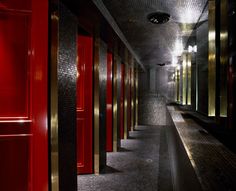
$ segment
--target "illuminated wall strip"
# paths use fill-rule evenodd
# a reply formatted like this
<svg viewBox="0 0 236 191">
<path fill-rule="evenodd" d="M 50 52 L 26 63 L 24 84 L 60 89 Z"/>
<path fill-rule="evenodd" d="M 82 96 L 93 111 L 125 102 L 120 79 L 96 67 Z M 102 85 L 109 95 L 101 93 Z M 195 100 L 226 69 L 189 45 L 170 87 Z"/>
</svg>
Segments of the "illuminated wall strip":
<svg viewBox="0 0 236 191">
<path fill-rule="evenodd" d="M 191 61 L 192 63 L 191 59 L 191 55 L 189 52 L 187 55 L 187 75 L 188 73 L 187 78 L 188 78 L 187 83 L 187 105 L 191 105 L 191 83 L 192 81 L 191 78 L 192 80 L 191 75 L 191 69 L 192 65 Z"/>
<path fill-rule="evenodd" d="M 208 60 L 208 116 L 215 116 L 216 112 L 215 109 L 216 95 L 215 97 L 216 87 L 216 47 L 215 43 L 216 41 L 215 22 L 215 2 L 214 0 L 210 0 L 209 3 L 209 7 L 208 24 L 209 30 L 208 39 L 209 43 Z"/>
<path fill-rule="evenodd" d="M 182 70 L 182 105 L 186 105 L 187 103 L 187 56 L 185 52 L 183 55 Z"/>
<path fill-rule="evenodd" d="M 224 0 L 222 1 L 220 1 L 221 11 L 221 22 L 220 41 L 220 116 L 223 117 L 227 117 L 227 76 L 228 54 L 228 10 L 228 1 Z"/>
<path fill-rule="evenodd" d="M 100 149 L 99 144 L 100 146 L 99 135 L 99 116 L 100 110 L 99 105 L 100 107 L 99 92 L 100 94 L 99 85 L 99 52 L 100 46 L 99 31 L 96 31 L 96 36 L 94 42 L 94 172 L 95 174 L 99 174 L 100 170 Z"/>
<path fill-rule="evenodd" d="M 117 93 L 118 79 L 118 74 L 117 70 L 119 62 L 118 61 L 118 56 L 117 51 L 118 53 L 117 47 L 116 45 L 115 52 L 113 66 L 113 152 L 117 152 L 118 145 L 118 137 L 117 130 L 118 132 L 117 122 L 118 118 L 117 117 L 117 104 L 118 102 L 117 97 L 118 91 Z"/>
<path fill-rule="evenodd" d="M 128 70 L 129 72 L 128 67 L 128 51 L 129 50 L 125 49 L 125 64 L 124 79 L 124 139 L 127 139 L 128 137 L 128 127 L 127 122 L 128 124 L 128 96 L 127 98 L 128 92 L 127 93 L 128 87 Z"/>
<path fill-rule="evenodd" d="M 180 69 L 178 66 L 176 69 L 175 81 L 176 79 L 176 102 L 179 103 L 180 103 Z"/>
<path fill-rule="evenodd" d="M 138 67 L 137 65 L 136 72 L 135 82 L 136 84 L 136 102 L 135 100 L 136 104 L 136 111 L 135 109 L 136 114 L 135 121 L 136 119 L 135 124 L 135 126 L 138 126 L 138 76 L 139 78 L 138 71 Z"/>
<path fill-rule="evenodd" d="M 131 131 L 134 131 L 134 94 L 135 96 L 134 91 L 134 61 L 132 55 L 131 57 L 131 64 L 130 62 L 131 68 L 131 77 L 130 75 L 131 79 L 130 79 L 131 81 Z"/>
<path fill-rule="evenodd" d="M 54 191 L 58 191 L 59 189 L 59 162 L 58 149 L 59 151 L 58 144 L 58 72 L 57 74 L 58 68 L 58 60 L 59 38 L 59 21 L 58 10 L 57 10 L 53 10 L 55 11 L 51 13 L 51 59 L 50 70 L 51 74 L 50 95 L 51 112 L 50 116 L 51 120 L 51 169 L 51 190 Z M 58 9 L 58 6 L 54 5 L 56 6 L 51 6 L 57 9 Z M 56 5 L 59 2 L 55 2 Z"/>
</svg>

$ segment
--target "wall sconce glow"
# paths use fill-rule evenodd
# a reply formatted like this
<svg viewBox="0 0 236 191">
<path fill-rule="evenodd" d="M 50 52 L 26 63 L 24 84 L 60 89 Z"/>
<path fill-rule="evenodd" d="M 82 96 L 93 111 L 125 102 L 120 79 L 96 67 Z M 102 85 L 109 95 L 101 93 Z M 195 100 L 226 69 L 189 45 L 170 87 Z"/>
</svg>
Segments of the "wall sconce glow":
<svg viewBox="0 0 236 191">
<path fill-rule="evenodd" d="M 188 51 L 189 53 L 194 52 L 196 53 L 197 51 L 197 45 L 191 46 L 190 44 L 188 47 Z"/>
</svg>

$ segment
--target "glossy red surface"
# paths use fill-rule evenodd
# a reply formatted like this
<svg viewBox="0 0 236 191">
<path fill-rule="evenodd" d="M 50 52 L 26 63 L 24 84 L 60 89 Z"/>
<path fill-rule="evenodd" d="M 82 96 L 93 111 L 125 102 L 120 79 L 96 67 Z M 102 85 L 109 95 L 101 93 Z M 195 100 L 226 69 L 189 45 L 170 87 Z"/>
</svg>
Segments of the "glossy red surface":
<svg viewBox="0 0 236 191">
<path fill-rule="evenodd" d="M 0 96 L 0 175 L 0 190 L 9 191 L 48 191 L 48 138 L 47 115 L 47 86 L 48 40 L 47 36 L 48 32 L 48 2 L 44 0 L 39 1 L 35 0 L 30 1 L 28 0 L 6 0 L 0 2 Z"/>
<path fill-rule="evenodd" d="M 121 92 L 120 103 L 120 138 L 123 139 L 124 139 L 124 81 L 125 69 L 124 64 L 121 64 L 121 90 L 120 94 Z"/>
<path fill-rule="evenodd" d="M 93 62 L 93 41 L 91 37 L 86 36 L 78 35 L 78 54 L 77 77 L 77 171 L 79 174 L 92 173 L 93 171 L 93 157 L 92 153 L 93 149 L 93 140 L 92 142 L 93 132 L 92 128 L 93 120 Z"/>
<path fill-rule="evenodd" d="M 111 53 L 108 53 L 107 56 L 107 91 L 106 98 L 107 102 L 106 113 L 106 151 L 108 152 L 112 152 L 113 150 L 113 109 L 113 105 L 112 84 L 112 69 L 113 57 Z"/>
</svg>

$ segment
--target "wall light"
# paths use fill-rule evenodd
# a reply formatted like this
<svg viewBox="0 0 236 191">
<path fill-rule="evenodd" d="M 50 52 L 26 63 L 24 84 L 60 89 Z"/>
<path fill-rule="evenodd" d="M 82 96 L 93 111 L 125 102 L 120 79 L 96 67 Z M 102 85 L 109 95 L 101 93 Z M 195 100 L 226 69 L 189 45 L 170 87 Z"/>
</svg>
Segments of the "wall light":
<svg viewBox="0 0 236 191">
<path fill-rule="evenodd" d="M 191 46 L 190 44 L 188 47 L 188 51 L 189 53 L 194 52 L 196 53 L 197 51 L 197 45 Z"/>
</svg>

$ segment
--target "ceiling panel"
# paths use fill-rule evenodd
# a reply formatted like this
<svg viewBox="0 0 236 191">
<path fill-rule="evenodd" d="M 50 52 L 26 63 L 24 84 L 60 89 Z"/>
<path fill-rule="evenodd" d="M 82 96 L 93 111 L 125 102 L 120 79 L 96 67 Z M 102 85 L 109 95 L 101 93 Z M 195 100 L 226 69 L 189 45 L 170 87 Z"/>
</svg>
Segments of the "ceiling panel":
<svg viewBox="0 0 236 191">
<path fill-rule="evenodd" d="M 102 0 L 106 7 L 117 23 L 123 33 L 135 52 L 139 57 L 144 66 L 155 65 L 159 63 L 171 62 L 173 55 L 176 55 L 176 41 L 182 42 L 183 46 L 184 46 L 193 28 L 197 22 L 206 20 L 208 15 L 206 13 L 201 16 L 201 14 L 208 0 L 127 0 L 123 1 L 113 0 Z M 171 15 L 170 22 L 160 25 L 151 24 L 147 19 L 147 15 L 157 11 L 165 12 Z"/>
</svg>

